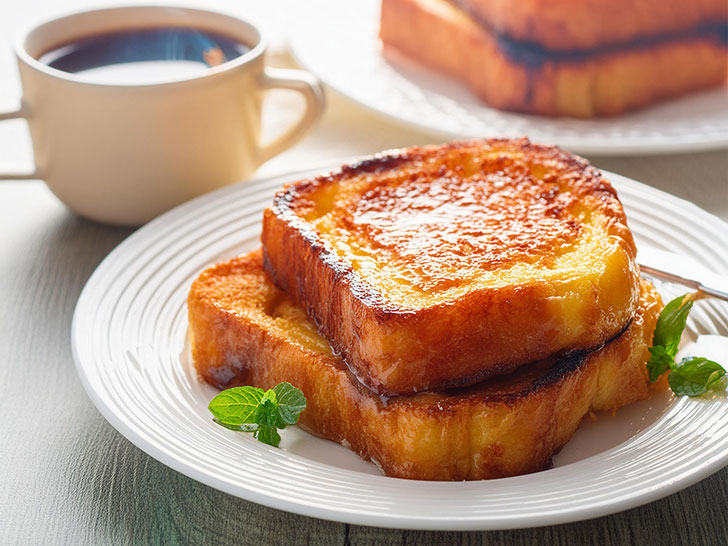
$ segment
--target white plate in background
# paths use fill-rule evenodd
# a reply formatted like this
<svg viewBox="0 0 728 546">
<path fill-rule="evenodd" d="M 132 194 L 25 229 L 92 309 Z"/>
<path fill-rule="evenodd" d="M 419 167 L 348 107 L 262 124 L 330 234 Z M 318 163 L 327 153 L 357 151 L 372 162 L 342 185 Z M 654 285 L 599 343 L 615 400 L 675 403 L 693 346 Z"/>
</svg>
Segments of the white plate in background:
<svg viewBox="0 0 728 546">
<path fill-rule="evenodd" d="M 380 0 L 307 0 L 289 3 L 289 38 L 292 51 L 298 62 L 332 88 L 367 108 L 408 125 L 448 139 L 474 137 L 516 137 L 525 135 L 539 142 L 559 145 L 573 152 L 591 155 L 637 155 L 717 149 L 728 147 L 728 89 L 718 89 L 671 100 L 626 115 L 590 120 L 545 117 L 507 112 L 491 108 L 479 101 L 463 84 L 401 57 L 385 60 L 378 37 Z"/>
</svg>

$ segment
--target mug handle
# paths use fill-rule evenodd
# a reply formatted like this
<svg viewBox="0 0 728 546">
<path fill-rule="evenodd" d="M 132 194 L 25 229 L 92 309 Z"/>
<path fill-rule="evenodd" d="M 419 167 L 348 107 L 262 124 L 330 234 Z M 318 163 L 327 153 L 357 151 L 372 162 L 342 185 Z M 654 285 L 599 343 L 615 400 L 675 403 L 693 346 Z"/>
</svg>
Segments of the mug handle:
<svg viewBox="0 0 728 546">
<path fill-rule="evenodd" d="M 40 176 L 37 170 L 34 169 L 32 172 L 22 172 L 18 173 L 8 172 L 0 172 L 0 180 L 19 180 L 38 179 Z M 14 110 L 0 112 L 0 121 L 4 120 L 22 118 L 27 120 L 28 114 L 22 105 Z"/>
<path fill-rule="evenodd" d="M 304 71 L 300 70 L 270 68 L 266 67 L 261 75 L 260 82 L 263 89 L 273 89 L 278 88 L 294 90 L 302 94 L 306 101 L 306 108 L 299 120 L 277 137 L 267 144 L 259 147 L 257 152 L 258 164 L 261 164 L 290 147 L 303 137 L 308 131 L 320 118 L 323 113 L 325 105 L 325 98 L 323 88 L 316 78 Z"/>
</svg>

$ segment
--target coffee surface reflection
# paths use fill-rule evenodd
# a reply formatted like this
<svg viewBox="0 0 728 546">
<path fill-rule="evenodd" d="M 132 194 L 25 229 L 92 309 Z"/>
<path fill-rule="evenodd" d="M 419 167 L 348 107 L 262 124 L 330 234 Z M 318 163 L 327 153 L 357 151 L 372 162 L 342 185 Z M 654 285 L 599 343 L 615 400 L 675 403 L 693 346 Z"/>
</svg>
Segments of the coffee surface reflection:
<svg viewBox="0 0 728 546">
<path fill-rule="evenodd" d="M 69 73 L 81 75 L 93 81 L 104 83 L 138 84 L 161 82 L 187 78 L 240 56 L 250 50 L 249 46 L 224 35 L 183 27 L 163 27 L 126 30 L 86 37 L 56 47 L 40 56 L 39 61 L 53 68 Z"/>
</svg>

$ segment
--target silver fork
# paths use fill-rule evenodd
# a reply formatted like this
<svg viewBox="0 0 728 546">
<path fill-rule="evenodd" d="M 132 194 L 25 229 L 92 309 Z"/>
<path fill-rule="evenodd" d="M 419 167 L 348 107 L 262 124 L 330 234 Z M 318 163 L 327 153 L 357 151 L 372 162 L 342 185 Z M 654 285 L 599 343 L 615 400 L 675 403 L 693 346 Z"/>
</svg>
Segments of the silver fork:
<svg viewBox="0 0 728 546">
<path fill-rule="evenodd" d="M 642 272 L 659 279 L 683 285 L 696 290 L 706 296 L 712 296 L 728 302 L 728 276 L 716 273 L 690 258 L 669 252 L 659 250 L 649 247 L 641 247 L 638 252 L 637 261 Z"/>
</svg>

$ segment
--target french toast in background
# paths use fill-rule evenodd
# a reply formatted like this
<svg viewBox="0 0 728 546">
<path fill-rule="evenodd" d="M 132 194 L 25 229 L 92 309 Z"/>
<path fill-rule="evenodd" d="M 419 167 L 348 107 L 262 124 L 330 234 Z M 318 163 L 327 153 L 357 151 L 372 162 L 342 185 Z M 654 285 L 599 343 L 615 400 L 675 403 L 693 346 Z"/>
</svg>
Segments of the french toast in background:
<svg viewBox="0 0 728 546">
<path fill-rule="evenodd" d="M 286 380 L 301 389 L 309 402 L 298 423 L 316 435 L 346 445 L 366 459 L 376 462 L 389 477 L 435 480 L 472 480 L 510 476 L 543 470 L 550 465 L 551 457 L 570 439 L 584 416 L 591 410 L 611 410 L 649 396 L 649 380 L 645 362 L 662 301 L 652 285 L 642 280 L 638 309 L 628 327 L 597 350 L 530 364 L 507 376 L 498 377 L 464 389 L 391 398 L 386 403 L 358 382 L 297 304 L 269 280 L 263 269 L 261 250 L 208 268 L 193 284 L 188 299 L 192 352 L 196 368 L 204 380 L 220 388 L 249 384 L 266 389 Z"/>
<path fill-rule="evenodd" d="M 505 0 L 452 0 L 484 27 L 513 40 L 538 44 L 544 48 L 559 51 L 569 51 L 591 49 L 607 46 L 622 45 L 688 33 L 695 30 L 719 24 L 726 25 L 728 17 L 728 3 L 721 0 Z"/>
<path fill-rule="evenodd" d="M 504 0 L 382 0 L 380 33 L 385 53 L 392 49 L 462 81 L 481 99 L 495 108 L 553 116 L 591 117 L 613 115 L 696 90 L 725 85 L 728 72 L 728 2 L 717 0 L 678 1 L 624 0 L 613 2 L 606 0 L 529 0 L 516 2 Z"/>
<path fill-rule="evenodd" d="M 263 228 L 264 266 L 272 281 L 302 307 L 363 383 L 380 393 L 391 395 L 468 385 L 562 351 L 598 347 L 624 329 L 634 315 L 639 294 L 634 242 L 621 205 L 612 186 L 584 160 L 553 147 L 535 145 L 526 140 L 493 139 L 401 150 L 382 154 L 323 176 L 289 184 L 275 196 L 273 206 L 265 211 Z"/>
</svg>

